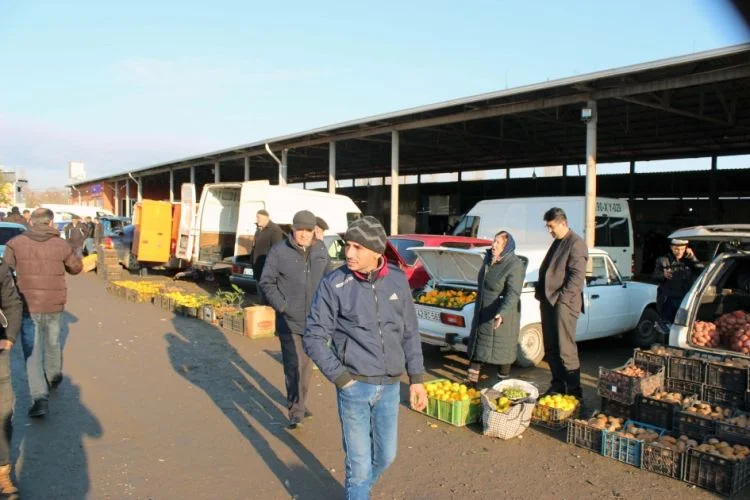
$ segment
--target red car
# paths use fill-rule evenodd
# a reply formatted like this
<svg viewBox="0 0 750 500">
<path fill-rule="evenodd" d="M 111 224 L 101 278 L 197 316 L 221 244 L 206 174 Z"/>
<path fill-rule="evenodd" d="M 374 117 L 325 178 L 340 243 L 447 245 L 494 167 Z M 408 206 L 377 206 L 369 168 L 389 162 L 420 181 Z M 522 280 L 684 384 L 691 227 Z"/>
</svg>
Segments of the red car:
<svg viewBox="0 0 750 500">
<path fill-rule="evenodd" d="M 470 248 L 482 246 L 490 246 L 493 241 L 469 237 L 446 235 L 409 234 L 390 236 L 387 243 L 385 254 L 387 260 L 392 263 L 396 263 L 406 274 L 411 289 L 421 288 L 426 285 L 430 277 L 417 257 L 409 248 L 426 246 L 431 247 L 441 246 L 455 248 Z"/>
</svg>

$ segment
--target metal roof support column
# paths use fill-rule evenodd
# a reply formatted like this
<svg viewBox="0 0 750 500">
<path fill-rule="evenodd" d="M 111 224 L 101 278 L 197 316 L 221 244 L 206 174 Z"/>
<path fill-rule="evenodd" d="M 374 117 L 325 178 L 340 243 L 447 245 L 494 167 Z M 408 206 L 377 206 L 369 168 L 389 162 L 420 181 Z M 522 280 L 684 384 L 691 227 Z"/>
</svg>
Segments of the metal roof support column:
<svg viewBox="0 0 750 500">
<path fill-rule="evenodd" d="M 506 168 L 505 171 L 505 198 L 509 198 L 510 196 L 510 185 L 511 179 L 510 172 L 510 168 Z M 484 190 L 483 188 L 482 193 L 484 196 Z M 484 186 L 487 183 L 483 183 Z"/>
<path fill-rule="evenodd" d="M 120 212 L 119 193 L 120 190 L 119 181 L 115 181 L 114 184 L 114 211 L 115 215 L 120 216 Z"/>
<path fill-rule="evenodd" d="M 221 178 L 220 175 L 220 163 L 221 162 L 218 161 L 214 162 L 214 181 L 215 183 L 219 183 Z"/>
<path fill-rule="evenodd" d="M 329 164 L 328 187 L 328 193 L 334 194 L 336 190 L 336 143 L 332 140 L 329 144 Z"/>
<path fill-rule="evenodd" d="M 281 163 L 279 166 L 279 186 L 286 186 L 287 184 L 288 177 L 287 173 L 288 171 L 287 167 L 288 163 L 288 149 L 284 148 L 282 151 L 282 158 Z"/>
<path fill-rule="evenodd" d="M 595 239 L 596 190 L 597 190 L 596 180 L 597 126 L 597 103 L 593 100 L 588 101 L 587 106 L 591 111 L 591 116 L 587 123 L 586 146 L 586 170 L 585 193 L 586 197 L 585 208 L 585 240 L 588 248 L 594 248 Z"/>
<path fill-rule="evenodd" d="M 709 182 L 709 221 L 712 223 L 719 223 L 724 221 L 715 221 L 715 211 L 718 206 L 717 185 L 717 171 L 718 167 L 717 160 L 717 156 L 713 155 L 711 158 L 711 166 Z"/>
<path fill-rule="evenodd" d="M 195 183 L 196 176 L 195 175 L 195 165 L 191 165 L 190 168 L 190 183 L 194 185 Z"/>
<path fill-rule="evenodd" d="M 140 202 L 142 201 L 143 193 L 142 189 L 143 177 L 139 177 L 137 183 L 137 201 Z"/>
<path fill-rule="evenodd" d="M 562 177 L 561 182 L 562 186 L 562 195 L 566 195 L 567 193 L 567 164 L 564 163 L 562 166 Z"/>
<path fill-rule="evenodd" d="M 126 179 L 126 201 L 125 214 L 126 218 L 131 216 L 130 195 L 130 179 Z"/>
<path fill-rule="evenodd" d="M 629 199 L 632 203 L 635 197 L 635 161 L 631 159 L 630 163 L 629 174 Z"/>
<path fill-rule="evenodd" d="M 250 157 L 245 155 L 244 160 L 244 181 L 249 181 L 250 173 Z"/>
<path fill-rule="evenodd" d="M 399 131 L 392 131 L 391 174 L 391 202 L 390 225 L 390 235 L 398 235 L 399 198 Z"/>
<path fill-rule="evenodd" d="M 169 199 L 170 203 L 174 203 L 174 172 L 172 168 L 170 168 L 169 173 Z"/>
</svg>

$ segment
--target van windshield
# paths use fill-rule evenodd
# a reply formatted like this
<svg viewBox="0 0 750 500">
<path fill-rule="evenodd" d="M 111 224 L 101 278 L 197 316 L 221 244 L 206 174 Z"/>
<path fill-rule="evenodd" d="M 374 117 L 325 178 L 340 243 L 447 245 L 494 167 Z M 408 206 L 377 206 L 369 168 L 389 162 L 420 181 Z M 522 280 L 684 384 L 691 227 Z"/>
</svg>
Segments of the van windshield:
<svg viewBox="0 0 750 500">
<path fill-rule="evenodd" d="M 347 226 L 351 224 L 353 222 L 361 218 L 362 214 L 359 212 L 347 212 Z"/>
<path fill-rule="evenodd" d="M 476 237 L 478 230 L 480 218 L 479 216 L 466 215 L 462 218 L 454 229 L 452 234 L 456 236 Z"/>
<path fill-rule="evenodd" d="M 595 220 L 596 229 L 595 234 L 595 246 L 600 247 L 626 247 L 630 246 L 630 235 L 628 219 L 620 217 L 610 217 L 605 215 L 603 216 L 597 216 Z"/>
</svg>

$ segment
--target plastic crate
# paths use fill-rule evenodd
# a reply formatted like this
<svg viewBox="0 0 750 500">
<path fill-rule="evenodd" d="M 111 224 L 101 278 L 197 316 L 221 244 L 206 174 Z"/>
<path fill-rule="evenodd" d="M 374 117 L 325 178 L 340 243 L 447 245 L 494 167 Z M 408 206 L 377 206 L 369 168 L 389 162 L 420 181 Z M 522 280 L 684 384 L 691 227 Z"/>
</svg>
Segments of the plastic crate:
<svg viewBox="0 0 750 500">
<path fill-rule="evenodd" d="M 684 460 L 686 452 L 681 452 L 660 446 L 654 443 L 644 443 L 643 448 L 641 467 L 644 470 L 677 479 L 682 479 L 683 474 Z"/>
<path fill-rule="evenodd" d="M 547 428 L 554 430 L 559 430 L 567 427 L 568 421 L 578 415 L 580 407 L 580 403 L 572 410 L 564 410 L 557 408 L 552 408 L 537 404 L 534 409 L 531 420 L 532 424 Z"/>
<path fill-rule="evenodd" d="M 690 382 L 703 383 L 705 379 L 705 362 L 700 359 L 689 359 L 681 357 L 671 357 L 669 360 L 669 378 L 681 380 Z"/>
<path fill-rule="evenodd" d="M 444 401 L 434 398 L 428 398 L 428 406 L 421 412 L 431 417 L 455 426 L 460 427 L 480 421 L 482 413 L 482 406 L 480 402 L 464 401 Z M 430 381 L 432 383 L 449 381 L 446 379 L 438 379 Z M 224 318 L 230 317 L 231 315 Z"/>
<path fill-rule="evenodd" d="M 740 393 L 746 391 L 748 387 L 748 369 L 724 365 L 719 362 L 708 362 L 706 369 L 706 383 L 708 386 L 720 388 L 728 391 Z"/>
<path fill-rule="evenodd" d="M 602 455 L 637 467 L 641 466 L 643 446 L 643 442 L 637 439 L 620 436 L 617 432 L 611 432 L 604 430 L 602 432 Z M 623 429 L 627 429 L 628 426 L 632 424 L 640 428 L 644 428 L 658 433 L 660 437 L 666 431 L 661 428 L 632 420 L 628 420 L 623 424 Z"/>
<path fill-rule="evenodd" d="M 725 441 L 743 445 L 750 446 L 750 429 L 722 421 L 723 422 L 716 422 L 716 430 L 715 434 L 716 438 Z M 746 415 L 750 418 L 749 414 L 742 412 L 736 412 L 734 416 Z"/>
<path fill-rule="evenodd" d="M 699 441 L 711 435 L 715 434 L 715 421 L 711 419 L 700 416 L 696 414 L 683 411 L 678 411 L 675 416 L 675 429 L 679 434 L 688 436 Z"/>
<path fill-rule="evenodd" d="M 685 452 L 683 481 L 726 496 L 732 496 L 744 489 L 750 482 L 750 463 L 747 459 L 742 461 L 732 461 L 693 449 L 689 449 Z"/>
<path fill-rule="evenodd" d="M 628 420 L 632 420 L 636 418 L 636 405 L 626 405 L 619 402 L 607 399 L 602 397 L 600 406 L 601 412 L 607 415 Z"/>
<path fill-rule="evenodd" d="M 744 408 L 745 402 L 745 392 L 733 392 L 718 388 L 705 385 L 703 391 L 702 400 L 713 405 L 718 405 L 723 407 L 727 407 L 735 409 L 740 409 Z"/>
<path fill-rule="evenodd" d="M 656 354 L 648 350 L 644 350 L 637 348 L 634 351 L 633 361 L 635 365 L 652 373 L 656 372 L 661 368 L 663 368 L 665 377 L 668 377 L 669 355 L 667 354 Z"/>
<path fill-rule="evenodd" d="M 224 329 L 229 332 L 235 334 L 244 335 L 244 315 L 231 314 L 224 316 L 222 324 Z"/>
<path fill-rule="evenodd" d="M 665 390 L 668 392 L 678 392 L 683 395 L 695 395 L 700 399 L 702 399 L 703 393 L 703 384 L 698 382 L 692 382 L 669 378 L 665 382 Z"/>
<path fill-rule="evenodd" d="M 624 374 L 618 371 L 630 365 L 630 364 L 614 369 L 610 369 L 602 367 L 599 368 L 599 377 L 597 389 L 599 395 L 605 398 L 619 402 L 628 405 L 633 405 L 639 395 L 650 395 L 664 385 L 664 370 L 662 369 L 645 377 L 641 378 L 632 377 Z"/>
<path fill-rule="evenodd" d="M 602 447 L 602 430 L 594 427 L 584 422 L 581 422 L 571 418 L 568 422 L 567 433 L 567 443 L 587 449 L 591 450 L 597 453 L 601 453 Z"/>
<path fill-rule="evenodd" d="M 636 419 L 641 422 L 663 428 L 669 430 L 673 429 L 675 412 L 681 409 L 679 404 L 671 403 L 651 398 L 647 396 L 640 396 L 636 405 Z"/>
</svg>

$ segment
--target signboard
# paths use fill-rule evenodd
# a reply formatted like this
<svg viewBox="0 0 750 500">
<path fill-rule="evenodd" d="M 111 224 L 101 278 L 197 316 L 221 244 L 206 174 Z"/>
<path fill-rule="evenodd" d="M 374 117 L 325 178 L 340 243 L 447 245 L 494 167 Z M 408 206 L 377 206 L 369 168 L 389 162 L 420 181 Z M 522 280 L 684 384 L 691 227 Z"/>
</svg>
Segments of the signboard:
<svg viewBox="0 0 750 500">
<path fill-rule="evenodd" d="M 83 162 L 77 161 L 69 161 L 68 166 L 68 176 L 70 180 L 76 182 L 81 181 L 86 179 L 85 166 Z"/>
</svg>

